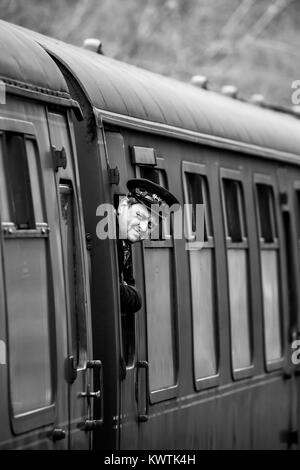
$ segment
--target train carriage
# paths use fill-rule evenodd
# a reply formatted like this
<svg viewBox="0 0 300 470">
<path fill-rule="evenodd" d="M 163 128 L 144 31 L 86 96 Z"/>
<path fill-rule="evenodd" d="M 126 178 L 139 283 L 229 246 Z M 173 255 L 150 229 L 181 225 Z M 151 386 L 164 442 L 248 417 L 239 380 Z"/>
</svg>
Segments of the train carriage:
<svg viewBox="0 0 300 470">
<path fill-rule="evenodd" d="M 61 411 L 51 429 L 42 420 L 35 423 L 35 436 L 47 436 L 51 446 L 75 448 L 92 444 L 95 449 L 154 449 L 289 448 L 297 446 L 299 421 L 299 382 L 296 365 L 291 362 L 292 344 L 299 334 L 299 286 L 300 147 L 299 122 L 293 115 L 285 115 L 151 73 L 98 54 L 1 22 L 0 31 L 13 37 L 8 46 L 13 49 L 18 38 L 30 42 L 34 56 L 43 57 L 43 69 L 56 73 L 64 94 L 51 103 L 42 89 L 43 100 L 23 93 L 11 99 L 8 79 L 21 80 L 19 76 L 1 74 L 7 86 L 7 103 L 1 110 L 1 117 L 11 113 L 10 100 L 17 99 L 14 119 L 26 120 L 37 128 L 36 137 L 41 156 L 35 190 L 45 184 L 43 199 L 49 206 L 46 219 L 41 221 L 46 234 L 41 245 L 57 244 L 50 253 L 56 253 L 57 261 L 48 271 L 53 283 L 38 275 L 41 286 L 54 294 L 49 309 L 45 309 L 45 298 L 31 295 L 35 302 L 44 302 L 44 315 L 59 322 L 50 334 L 62 349 L 44 369 L 55 378 L 48 387 L 47 406 Z M 185 219 L 186 232 L 180 238 L 173 232 L 165 239 L 150 240 L 133 247 L 133 273 L 143 299 L 142 309 L 136 315 L 122 316 L 120 310 L 116 242 L 112 239 L 99 239 L 100 204 L 111 203 L 126 192 L 126 180 L 134 177 L 145 177 L 169 188 L 183 204 L 204 204 L 204 241 L 201 246 L 188 235 L 194 230 L 194 212 Z M 13 327 L 24 329 L 19 310 L 12 306 L 27 294 L 20 278 L 14 278 L 21 256 L 14 259 L 16 270 L 7 271 L 10 242 L 18 228 L 15 220 L 5 220 L 2 206 L 2 283 L 5 294 L 0 321 L 13 331 Z M 31 427 L 15 428 L 14 375 L 14 336 L 4 337 L 8 359 L 0 367 L 2 375 L 1 386 L 5 392 L 1 413 L 6 419 L 1 426 L 1 442 L 5 447 L 8 435 L 13 446 L 33 445 Z M 32 373 L 21 367 L 24 386 L 34 386 L 36 365 L 28 359 Z M 34 73 L 26 76 L 26 85 L 37 86 L 38 66 L 34 63 Z M 31 230 L 39 230 L 37 215 L 31 215 Z M 29 202 L 23 203 L 28 212 L 38 210 L 38 198 L 31 210 Z M 69 365 L 67 378 L 62 371 L 63 359 Z M 32 108 L 28 117 L 23 115 L 25 103 Z M 48 166 L 51 154 L 58 167 Z M 58 315 L 58 298 L 65 306 Z M 47 88 L 57 91 L 55 79 Z M 71 215 L 67 207 L 75 207 Z"/>
</svg>

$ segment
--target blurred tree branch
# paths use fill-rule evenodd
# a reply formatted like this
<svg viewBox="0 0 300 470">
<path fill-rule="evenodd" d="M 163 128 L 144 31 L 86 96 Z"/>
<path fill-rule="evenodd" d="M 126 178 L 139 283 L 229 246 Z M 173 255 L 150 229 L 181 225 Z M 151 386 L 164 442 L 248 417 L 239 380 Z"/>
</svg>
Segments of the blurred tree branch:
<svg viewBox="0 0 300 470">
<path fill-rule="evenodd" d="M 90 0 L 79 0 L 76 5 L 74 9 L 70 15 L 69 14 L 59 23 L 55 24 L 54 32 L 55 30 L 57 35 L 63 40 L 67 40 L 71 33 L 77 30 L 81 26 L 84 19 L 89 9 L 90 4 L 91 4 Z"/>
</svg>

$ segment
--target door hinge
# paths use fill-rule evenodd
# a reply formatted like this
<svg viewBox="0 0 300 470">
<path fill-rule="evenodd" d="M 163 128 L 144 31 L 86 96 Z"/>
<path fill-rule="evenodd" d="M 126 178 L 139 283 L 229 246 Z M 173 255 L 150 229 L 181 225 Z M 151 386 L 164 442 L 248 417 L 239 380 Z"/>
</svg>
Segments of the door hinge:
<svg viewBox="0 0 300 470">
<path fill-rule="evenodd" d="M 119 185 L 120 179 L 120 173 L 118 168 L 117 166 L 114 168 L 108 167 L 108 179 L 110 184 L 112 184 Z"/>
<path fill-rule="evenodd" d="M 65 169 L 67 165 L 67 160 L 66 151 L 64 147 L 58 150 L 53 144 L 51 147 L 51 150 L 53 162 L 54 171 L 57 172 L 59 168 L 61 168 Z"/>
<path fill-rule="evenodd" d="M 86 242 L 86 247 L 88 251 L 90 251 L 92 247 L 92 235 L 91 233 L 87 233 L 85 234 Z"/>
</svg>

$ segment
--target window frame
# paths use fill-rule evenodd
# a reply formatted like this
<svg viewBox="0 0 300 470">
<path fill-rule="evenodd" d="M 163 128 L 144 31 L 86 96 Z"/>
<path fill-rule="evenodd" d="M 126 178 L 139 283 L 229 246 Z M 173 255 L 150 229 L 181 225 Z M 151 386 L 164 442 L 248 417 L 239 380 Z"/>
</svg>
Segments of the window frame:
<svg viewBox="0 0 300 470">
<path fill-rule="evenodd" d="M 270 174 L 258 173 L 254 173 L 253 178 L 254 204 L 255 203 L 257 241 L 259 253 L 259 270 L 261 294 L 261 308 L 262 314 L 263 336 L 264 365 L 266 372 L 271 372 L 282 368 L 284 364 L 284 319 L 282 314 L 284 307 L 284 298 L 282 290 L 283 286 L 282 283 L 282 241 L 280 238 L 279 214 L 276 204 L 276 195 L 278 192 L 275 182 L 275 178 Z M 271 361 L 267 361 L 266 352 L 265 327 L 263 288 L 262 279 L 262 271 L 261 250 L 277 250 L 278 284 L 279 306 L 279 321 L 281 349 L 281 358 Z M 260 184 L 266 185 L 271 188 L 275 221 L 274 222 L 277 229 L 277 237 L 275 238 L 275 242 L 269 243 L 262 240 L 261 233 L 259 201 L 257 186 Z"/>
<path fill-rule="evenodd" d="M 226 263 L 227 290 L 229 321 L 230 353 L 231 372 L 234 380 L 239 380 L 253 376 L 254 372 L 254 338 L 252 302 L 251 276 L 249 254 L 249 228 L 245 199 L 245 178 L 240 170 L 225 168 L 220 168 L 220 182 L 222 215 L 224 231 L 224 235 Z M 247 302 L 249 341 L 250 363 L 248 366 L 238 369 L 234 369 L 233 362 L 231 318 L 230 295 L 228 253 L 228 249 L 241 249 L 245 250 L 247 263 L 246 267 L 247 279 Z M 240 190 L 240 196 L 238 201 L 239 213 L 242 217 L 240 221 L 241 227 L 242 241 L 237 242 L 232 240 L 228 234 L 227 217 L 227 211 L 226 207 L 224 186 L 223 181 L 226 180 L 232 180 L 239 183 Z"/>
<path fill-rule="evenodd" d="M 161 240 L 154 240 L 148 239 L 143 242 L 143 246 L 147 248 L 174 248 L 174 239 L 172 234 L 171 233 L 171 237 L 167 239 Z M 154 169 L 161 170 L 165 172 L 165 173 L 167 177 L 165 161 L 164 158 L 160 157 L 156 157 L 156 166 L 150 165 L 148 166 Z M 141 178 L 141 174 L 140 169 L 141 166 L 146 166 L 145 164 L 141 165 L 142 164 L 136 164 L 136 178 Z"/>
<path fill-rule="evenodd" d="M 208 234 L 207 236 L 208 240 L 203 242 L 202 250 L 206 248 L 213 250 L 212 257 L 212 279 L 214 287 L 214 296 L 215 300 L 213 305 L 214 311 L 214 319 L 213 319 L 215 326 L 214 330 L 215 344 L 215 351 L 216 367 L 217 373 L 211 376 L 198 378 L 196 377 L 195 368 L 194 343 L 194 330 L 192 335 L 193 349 L 193 369 L 194 385 L 197 392 L 206 389 L 218 386 L 220 383 L 221 372 L 220 374 L 220 357 L 219 308 L 219 298 L 217 286 L 216 265 L 216 248 L 214 227 L 212 213 L 210 213 L 210 218 L 209 222 L 210 226 L 210 231 L 214 235 Z M 182 178 L 183 184 L 184 202 L 190 203 L 188 193 L 188 185 L 186 175 L 188 173 L 196 174 L 205 177 L 207 182 L 207 196 L 211 206 L 211 198 L 207 166 L 203 164 L 186 161 L 182 161 Z M 189 228 L 193 225 L 190 219 L 190 214 L 188 211 L 185 222 Z M 192 328 L 194 329 L 193 310 L 192 303 L 192 293 L 190 288 L 191 309 L 192 319 Z M 197 248 L 198 242 L 196 241 L 189 241 L 189 246 Z M 191 276 L 191 266 L 190 255 L 188 255 L 189 271 L 189 276 Z"/>
<path fill-rule="evenodd" d="M 71 195 L 72 205 L 71 211 L 73 222 L 73 252 L 72 250 L 74 266 L 76 271 L 76 275 L 80 278 L 79 282 L 72 277 L 72 281 L 74 289 L 74 303 L 76 306 L 78 299 L 78 291 L 80 288 L 80 294 L 83 300 L 85 297 L 84 289 L 86 288 L 84 278 L 84 261 L 82 257 L 83 249 L 81 245 L 82 241 L 80 234 L 80 218 L 76 190 L 74 187 L 74 182 L 70 179 L 59 178 L 57 184 L 59 203 L 59 214 L 61 218 L 61 235 L 63 240 L 63 232 L 62 223 L 63 219 L 62 208 L 62 195 L 66 194 Z M 83 305 L 78 309 L 75 305 L 76 315 L 75 319 L 70 315 L 70 352 L 72 356 L 73 354 L 75 367 L 78 372 L 86 369 L 88 352 L 87 321 L 87 309 L 84 300 Z M 69 271 L 67 274 L 67 267 L 64 258 L 64 278 L 66 284 L 69 277 Z M 74 339 L 79 341 L 75 347 Z M 65 291 L 69 292 L 68 287 Z M 80 322 L 77 321 L 79 317 Z M 81 345 L 82 351 L 80 349 Z M 78 353 L 78 358 L 76 357 Z"/>
<path fill-rule="evenodd" d="M 142 245 L 142 261 L 144 273 L 145 273 L 145 249 L 158 248 L 172 248 L 171 262 L 173 266 L 173 272 L 170 272 L 170 281 L 173 288 L 173 293 L 171 305 L 173 321 L 171 327 L 174 351 L 173 359 L 174 371 L 174 376 L 175 380 L 174 385 L 161 389 L 153 391 L 149 390 L 150 399 L 150 403 L 153 404 L 173 398 L 178 397 L 179 389 L 179 338 L 178 315 L 177 282 L 177 265 L 174 238 L 173 239 L 173 233 L 170 238 L 165 240 L 145 240 Z M 164 171 L 165 173 L 167 185 L 168 185 L 168 177 L 164 158 L 160 156 L 156 156 L 156 166 L 151 165 L 151 168 Z M 144 284 L 145 314 L 146 339 L 147 349 L 147 359 L 149 363 L 148 332 L 147 312 L 146 293 Z M 140 166 L 147 166 L 136 163 L 135 166 L 135 177 L 140 179 Z"/>
<path fill-rule="evenodd" d="M 12 401 L 10 359 L 10 351 L 11 347 L 9 335 L 8 336 L 9 325 L 7 295 L 5 290 L 4 299 L 7 329 L 7 365 L 9 408 L 9 413 L 13 431 L 15 434 L 19 434 L 54 423 L 56 410 L 56 386 L 57 380 L 55 366 L 56 360 L 55 333 L 55 320 L 48 317 L 49 350 L 51 389 L 51 393 L 52 399 L 49 405 L 22 413 L 18 414 L 14 414 Z M 42 238 L 49 239 L 49 228 L 48 223 L 41 223 L 35 219 L 36 229 L 16 229 L 15 225 L 12 221 L 1 222 L 1 232 L 0 241 L 3 254 L 5 251 L 5 239 L 26 238 Z M 0 117 L 0 138 L 1 140 L 6 132 L 12 132 L 18 134 L 24 138 L 26 157 L 27 157 L 26 139 L 34 141 L 37 159 L 41 154 L 35 127 L 31 122 L 8 118 Z M 46 251 L 46 257 L 48 268 L 49 310 L 54 308 L 53 274 L 51 266 L 51 245 Z M 41 174 L 41 169 L 38 168 L 40 179 L 40 193 L 43 212 L 46 221 L 45 191 Z M 2 264 L 3 279 L 5 279 L 4 263 Z M 1 143 L 3 153 L 7 150 L 1 141 Z M 28 165 L 28 171 L 30 176 L 30 169 Z"/>
</svg>

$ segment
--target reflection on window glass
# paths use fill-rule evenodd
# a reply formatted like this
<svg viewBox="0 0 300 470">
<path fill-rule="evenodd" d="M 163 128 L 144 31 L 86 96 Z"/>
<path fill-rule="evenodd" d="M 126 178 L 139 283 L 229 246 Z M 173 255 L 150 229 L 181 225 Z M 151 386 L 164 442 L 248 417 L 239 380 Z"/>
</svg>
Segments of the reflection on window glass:
<svg viewBox="0 0 300 470">
<path fill-rule="evenodd" d="M 167 248 L 161 248 L 155 249 L 147 248 L 145 251 L 145 277 L 147 316 L 148 348 L 148 352 L 150 383 L 150 390 L 153 391 L 172 386 L 175 382 L 174 349 L 174 337 L 173 310 L 171 268 L 171 250 Z"/>
<path fill-rule="evenodd" d="M 277 259 L 277 252 L 274 250 L 261 250 L 261 266 L 262 274 L 263 296 L 264 324 L 265 345 L 267 361 L 271 362 L 280 359 L 281 355 L 280 321 L 279 298 L 278 272 Z"/>
<path fill-rule="evenodd" d="M 217 374 L 216 342 L 215 333 L 215 291 L 213 273 L 213 249 L 206 249 L 196 250 L 190 252 L 190 264 L 191 280 L 192 298 L 193 320 L 194 367 L 196 380 L 197 379 L 211 376 Z"/>
<path fill-rule="evenodd" d="M 234 370 L 238 370 L 250 366 L 251 362 L 250 340 L 249 317 L 248 292 L 247 252 L 243 249 L 228 249 L 227 253 L 228 261 L 229 292 L 230 304 L 231 335 L 232 343 L 232 361 Z"/>
<path fill-rule="evenodd" d="M 274 195 L 272 186 L 265 184 L 257 184 L 258 218 L 261 258 L 261 276 L 263 299 L 264 327 L 265 351 L 266 359 L 268 363 L 277 361 L 281 358 L 282 352 L 280 318 L 280 306 L 278 256 L 279 247 L 277 237 L 277 231 L 275 215 Z"/>
<path fill-rule="evenodd" d="M 8 323 L 9 339 L 9 360 L 12 406 L 15 415 L 23 413 L 49 405 L 52 399 L 49 326 L 48 322 L 49 314 L 49 301 L 46 247 L 46 238 L 5 239 L 4 251 Z"/>
</svg>

